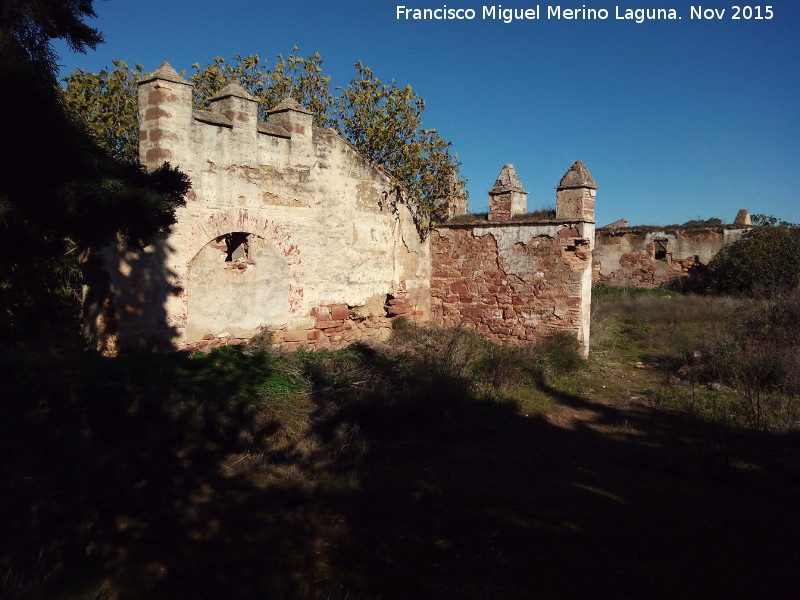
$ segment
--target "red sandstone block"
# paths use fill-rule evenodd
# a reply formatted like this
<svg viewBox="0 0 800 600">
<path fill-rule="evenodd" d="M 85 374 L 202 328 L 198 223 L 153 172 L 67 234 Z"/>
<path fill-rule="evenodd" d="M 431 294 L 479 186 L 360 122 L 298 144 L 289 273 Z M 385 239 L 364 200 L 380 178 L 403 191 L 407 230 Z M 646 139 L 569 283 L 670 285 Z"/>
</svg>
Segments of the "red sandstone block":
<svg viewBox="0 0 800 600">
<path fill-rule="evenodd" d="M 166 101 L 173 101 L 177 100 L 177 96 L 169 92 L 162 88 L 158 88 L 148 94 L 148 103 L 155 104 Z"/>
<path fill-rule="evenodd" d="M 342 325 L 344 321 L 342 320 L 317 320 L 316 327 L 321 330 L 330 329 L 338 327 Z"/>
<path fill-rule="evenodd" d="M 157 107 L 150 107 L 145 112 L 144 121 L 156 120 L 159 118 L 169 118 L 173 115 Z"/>
<path fill-rule="evenodd" d="M 331 316 L 332 320 L 344 320 L 349 318 L 349 310 L 347 304 L 336 304 L 331 306 Z"/>
<path fill-rule="evenodd" d="M 284 342 L 302 342 L 308 339 L 307 335 L 309 331 L 301 329 L 296 330 L 290 330 L 285 332 L 284 337 Z"/>
<path fill-rule="evenodd" d="M 290 352 L 293 352 L 297 350 L 302 346 L 299 342 L 285 342 L 282 344 L 282 348 Z"/>
<path fill-rule="evenodd" d="M 157 148 L 152 148 L 146 151 L 146 160 L 149 162 L 165 159 L 164 160 L 168 159 L 172 157 L 171 151 L 167 149 Z"/>
<path fill-rule="evenodd" d="M 469 290 L 465 282 L 461 281 L 451 283 L 450 288 L 451 293 L 461 295 L 465 295 L 469 293 Z"/>
<path fill-rule="evenodd" d="M 492 326 L 490 328 L 492 332 L 496 334 L 505 336 L 510 335 L 511 329 L 507 327 L 502 325 Z"/>
<path fill-rule="evenodd" d="M 210 340 L 215 339 L 216 335 L 215 337 L 213 334 L 205 334 L 202 339 L 205 340 Z"/>
<path fill-rule="evenodd" d="M 309 330 L 307 334 L 307 338 L 310 342 L 312 340 L 316 340 L 319 336 L 319 331 L 315 330 Z"/>
</svg>

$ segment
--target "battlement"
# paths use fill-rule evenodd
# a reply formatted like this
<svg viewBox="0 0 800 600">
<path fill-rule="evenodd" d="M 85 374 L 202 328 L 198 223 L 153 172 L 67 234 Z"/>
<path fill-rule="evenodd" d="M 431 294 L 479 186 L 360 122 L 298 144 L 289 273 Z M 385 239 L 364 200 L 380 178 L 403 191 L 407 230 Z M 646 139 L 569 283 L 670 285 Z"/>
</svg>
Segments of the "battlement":
<svg viewBox="0 0 800 600">
<path fill-rule="evenodd" d="M 357 340 L 387 339 L 395 317 L 473 328 L 500 344 L 522 344 L 559 331 L 572 331 L 588 353 L 591 250 L 594 238 L 594 180 L 579 160 L 562 179 L 557 194 L 557 215 L 543 222 L 527 218 L 526 193 L 512 164 L 505 164 L 489 194 L 490 211 L 484 223 L 446 224 L 423 238 L 395 180 L 332 130 L 313 126 L 313 114 L 293 99 L 285 99 L 267 112 L 268 122 L 259 121 L 258 100 L 237 83 L 229 83 L 211 98 L 207 110 L 193 108 L 193 86 L 166 62 L 139 82 L 140 159 L 151 170 L 168 161 L 186 174 L 192 182 L 186 205 L 176 211 L 176 223 L 166 240 L 139 253 L 108 254 L 110 305 L 118 312 L 106 322 L 118 324 L 114 337 L 120 348 L 205 348 L 224 343 L 244 343 L 266 326 L 285 348 L 337 348 Z M 450 207 L 451 215 L 465 216 L 467 202 L 462 194 Z"/>
</svg>

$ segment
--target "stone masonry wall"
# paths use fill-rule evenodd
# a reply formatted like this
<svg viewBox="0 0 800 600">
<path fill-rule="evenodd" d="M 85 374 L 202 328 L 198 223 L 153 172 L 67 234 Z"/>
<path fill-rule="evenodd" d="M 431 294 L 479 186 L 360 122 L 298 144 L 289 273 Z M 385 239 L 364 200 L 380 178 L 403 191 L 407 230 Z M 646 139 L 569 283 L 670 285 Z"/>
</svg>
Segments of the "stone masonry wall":
<svg viewBox="0 0 800 600">
<path fill-rule="evenodd" d="M 632 286 L 650 288 L 666 286 L 680 286 L 685 280 L 698 276 L 722 247 L 739 239 L 748 228 L 737 226 L 674 228 L 637 227 L 601 228 L 597 230 L 594 257 L 594 282 L 619 287 Z"/>
<path fill-rule="evenodd" d="M 591 241 L 580 232 L 586 227 L 586 223 L 510 223 L 491 226 L 443 226 L 433 235 L 431 289 L 433 318 L 436 322 L 448 327 L 465 326 L 473 329 L 496 343 L 516 345 L 531 342 L 560 331 L 574 332 L 587 354 L 589 339 L 589 298 L 591 283 Z"/>
<path fill-rule="evenodd" d="M 139 83 L 140 159 L 151 170 L 168 161 L 188 175 L 192 184 L 186 206 L 176 211 L 177 222 L 167 239 L 136 253 L 110 249 L 104 254 L 109 295 L 95 327 L 114 326 L 101 343 L 107 349 L 203 349 L 244 343 L 266 331 L 283 348 L 336 349 L 355 341 L 385 340 L 396 317 L 472 328 L 500 344 L 522 344 L 559 331 L 572 331 L 588 353 L 595 184 L 583 162 L 573 164 L 557 187 L 557 218 L 548 222 L 532 221 L 526 210 L 526 195 L 512 164 L 504 166 L 490 193 L 490 215 L 471 224 L 447 224 L 421 239 L 409 209 L 393 195 L 397 183 L 332 130 L 313 127 L 312 115 L 295 101 L 285 100 L 268 112 L 269 122 L 258 121 L 258 102 L 237 84 L 229 84 L 211 99 L 208 111 L 192 108 L 192 86 L 166 63 Z"/>
<path fill-rule="evenodd" d="M 303 348 L 310 350 L 329 350 L 338 349 L 357 341 L 370 343 L 385 340 L 391 330 L 393 319 L 400 316 L 412 320 L 423 319 L 425 312 L 412 305 L 409 292 L 399 292 L 397 298 L 388 295 L 385 303 L 382 307 L 383 315 L 370 314 L 361 307 L 352 307 L 342 303 L 317 307 L 311 310 L 313 321 L 308 327 L 272 332 L 272 342 L 279 345 L 288 352 Z M 201 340 L 186 345 L 186 349 L 205 351 L 223 345 L 246 345 L 250 342 L 251 336 L 238 337 L 228 332 L 217 334 L 205 334 Z"/>
<path fill-rule="evenodd" d="M 166 64 L 139 83 L 140 155 L 143 164 L 152 170 L 167 160 L 189 176 L 191 184 L 186 206 L 176 211 L 177 222 L 167 240 L 134 254 L 109 250 L 105 256 L 115 319 L 104 319 L 117 325 L 105 347 L 128 348 L 185 348 L 224 343 L 240 343 L 267 327 L 287 346 L 339 347 L 358 337 L 387 336 L 392 317 L 404 311 L 419 320 L 429 317 L 429 242 L 421 241 L 409 211 L 402 203 L 393 207 L 389 193 L 397 186 L 385 172 L 368 161 L 333 130 L 313 127 L 311 114 L 293 100 L 286 100 L 269 112 L 269 123 L 257 119 L 257 102 L 240 86 L 230 83 L 212 101 L 208 111 L 192 108 L 192 86 Z"/>
</svg>

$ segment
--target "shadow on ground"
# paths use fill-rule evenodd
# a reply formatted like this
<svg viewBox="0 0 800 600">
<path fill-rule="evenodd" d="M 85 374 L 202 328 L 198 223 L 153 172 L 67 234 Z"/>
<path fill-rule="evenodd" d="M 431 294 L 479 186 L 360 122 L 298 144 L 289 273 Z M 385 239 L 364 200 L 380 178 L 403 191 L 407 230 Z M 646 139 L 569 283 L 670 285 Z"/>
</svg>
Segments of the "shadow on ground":
<svg viewBox="0 0 800 600">
<path fill-rule="evenodd" d="M 0 550 L 7 597 L 92 598 L 104 585 L 108 598 L 384 598 L 798 598 L 798 439 L 713 430 L 684 416 L 643 406 L 621 409 L 554 392 L 567 418 L 573 410 L 583 417 L 556 424 L 544 416 L 522 417 L 510 404 L 474 399 L 457 380 L 418 381 L 360 390 L 314 382 L 313 444 L 287 443 L 283 425 L 253 405 L 254 385 L 274 368 L 269 359 L 230 351 L 192 359 L 181 355 L 71 361 L 51 355 L 52 370 L 45 373 L 7 364 L 2 377 L 13 383 L 2 407 L 3 488 Z"/>
</svg>

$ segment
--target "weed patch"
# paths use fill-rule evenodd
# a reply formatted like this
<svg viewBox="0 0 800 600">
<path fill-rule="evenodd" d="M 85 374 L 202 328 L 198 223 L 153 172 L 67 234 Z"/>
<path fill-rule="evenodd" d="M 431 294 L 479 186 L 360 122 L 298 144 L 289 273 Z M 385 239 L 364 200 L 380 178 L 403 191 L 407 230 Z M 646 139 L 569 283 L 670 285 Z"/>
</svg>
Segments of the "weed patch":
<svg viewBox="0 0 800 600">
<path fill-rule="evenodd" d="M 464 598 L 590 597 L 599 586 L 615 597 L 673 598 L 690 588 L 704 596 L 751 597 L 756 589 L 774 597 L 794 582 L 791 550 L 797 532 L 787 527 L 797 489 L 790 437 L 773 434 L 771 425 L 756 432 L 759 453 L 740 441 L 741 424 L 749 421 L 739 388 L 725 382 L 709 351 L 714 331 L 724 332 L 724 318 L 676 320 L 680 307 L 649 319 L 641 312 L 606 311 L 608 339 L 594 338 L 605 349 L 583 362 L 574 339 L 560 335 L 527 347 L 499 348 L 468 331 L 427 329 L 401 323 L 386 347 L 355 345 L 341 351 L 281 353 L 270 348 L 221 347 L 208 354 L 134 355 L 112 359 L 51 349 L 15 357 L 0 367 L 10 393 L 0 400 L 0 443 L 8 459 L 0 465 L 0 518 L 6 526 L 0 539 L 0 596 L 38 598 L 294 598 L 298 600 L 353 598 L 394 600 L 445 596 Z M 791 321 L 765 309 L 748 326 L 768 337 Z M 751 582 L 748 568 L 730 568 L 732 555 L 759 573 Z M 553 565 L 566 565 L 578 576 L 566 578 Z M 738 353 L 742 342 L 733 340 L 724 356 Z M 701 571 L 681 568 L 688 561 L 705 565 Z M 665 568 L 676 576 L 663 581 Z"/>
</svg>

